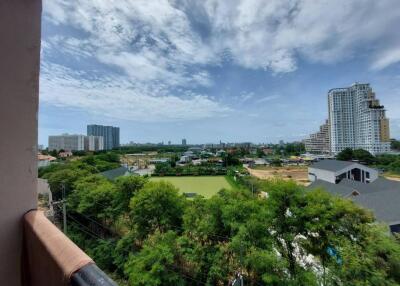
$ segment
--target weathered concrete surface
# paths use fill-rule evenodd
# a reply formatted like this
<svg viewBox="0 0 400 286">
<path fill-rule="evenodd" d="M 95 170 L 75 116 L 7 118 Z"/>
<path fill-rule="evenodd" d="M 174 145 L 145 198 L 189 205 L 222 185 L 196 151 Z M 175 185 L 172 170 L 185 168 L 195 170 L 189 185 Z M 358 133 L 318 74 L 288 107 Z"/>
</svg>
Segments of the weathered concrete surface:
<svg viewBox="0 0 400 286">
<path fill-rule="evenodd" d="M 36 208 L 36 190 L 37 166 L 36 162 L 38 96 L 40 54 L 41 14 L 42 5 L 41 0 L 0 0 L 0 7 L 0 107 L 0 242 L 0 285 L 15 286 L 21 285 L 22 219 L 23 215 L 30 209 Z"/>
</svg>

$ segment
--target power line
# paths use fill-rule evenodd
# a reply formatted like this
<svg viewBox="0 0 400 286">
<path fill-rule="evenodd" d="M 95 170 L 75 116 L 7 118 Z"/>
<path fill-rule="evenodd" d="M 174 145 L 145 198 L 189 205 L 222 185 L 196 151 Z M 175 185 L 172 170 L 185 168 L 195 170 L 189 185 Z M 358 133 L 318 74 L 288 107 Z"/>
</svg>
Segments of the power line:
<svg viewBox="0 0 400 286">
<path fill-rule="evenodd" d="M 169 271 L 179 275 L 191 280 L 199 283 L 205 285 L 207 285 L 207 283 L 200 280 L 198 280 L 194 278 L 193 277 L 183 273 L 175 271 L 174 270 L 169 268 L 168 266 L 164 265 L 168 272 Z"/>
<path fill-rule="evenodd" d="M 96 237 L 98 239 L 105 240 L 93 232 L 86 226 L 81 223 L 73 217 L 72 216 L 68 214 L 67 217 L 73 220 L 73 221 L 86 229 L 88 230 L 84 232 L 86 232 L 89 233 L 87 232 L 91 233 L 91 235 Z"/>
</svg>

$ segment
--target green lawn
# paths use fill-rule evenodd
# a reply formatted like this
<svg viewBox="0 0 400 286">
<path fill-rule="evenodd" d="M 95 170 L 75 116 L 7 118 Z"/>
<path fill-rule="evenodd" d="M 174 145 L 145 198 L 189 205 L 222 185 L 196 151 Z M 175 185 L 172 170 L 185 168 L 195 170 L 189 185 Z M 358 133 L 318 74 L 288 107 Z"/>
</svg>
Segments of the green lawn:
<svg viewBox="0 0 400 286">
<path fill-rule="evenodd" d="M 224 176 L 183 176 L 181 177 L 151 177 L 150 180 L 153 181 L 161 181 L 161 180 L 170 182 L 178 188 L 179 188 L 182 193 L 196 193 L 205 197 L 208 198 L 215 194 L 223 188 L 229 189 L 233 188 L 229 183 Z"/>
</svg>

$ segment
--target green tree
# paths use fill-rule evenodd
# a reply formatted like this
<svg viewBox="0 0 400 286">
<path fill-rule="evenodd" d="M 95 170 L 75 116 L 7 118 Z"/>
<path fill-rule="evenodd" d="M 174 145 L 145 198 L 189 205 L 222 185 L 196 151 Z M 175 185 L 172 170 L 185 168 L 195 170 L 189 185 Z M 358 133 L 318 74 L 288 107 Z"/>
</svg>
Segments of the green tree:
<svg viewBox="0 0 400 286">
<path fill-rule="evenodd" d="M 164 232 L 170 229 L 175 229 L 180 227 L 182 223 L 182 217 L 185 204 L 185 198 L 179 194 L 178 189 L 168 182 L 161 181 L 159 182 L 149 182 L 144 185 L 143 189 L 132 198 L 130 204 L 130 218 L 133 225 L 142 238 L 156 231 Z"/>
<path fill-rule="evenodd" d="M 103 221 L 103 222 L 114 217 L 114 209 L 113 204 L 116 193 L 115 185 L 102 176 L 100 175 L 89 175 L 91 176 L 84 177 L 78 180 L 75 185 L 75 190 L 68 196 L 68 207 L 80 213 Z"/>
<path fill-rule="evenodd" d="M 115 201 L 114 199 L 115 210 L 118 215 L 124 214 L 129 212 L 129 204 L 133 196 L 142 189 L 144 185 L 147 181 L 145 178 L 139 176 L 135 176 L 121 176 L 115 180 L 116 188 Z"/>
<path fill-rule="evenodd" d="M 176 267 L 176 258 L 178 251 L 176 244 L 177 235 L 172 230 L 165 233 L 156 233 L 150 237 L 145 243 L 142 250 L 138 254 L 130 256 L 125 266 L 125 272 L 129 279 L 130 285 L 135 286 L 181 285 L 187 285 L 184 280 L 179 268 Z"/>
<path fill-rule="evenodd" d="M 338 160 L 347 161 L 352 160 L 353 156 L 353 150 L 351 148 L 347 148 L 343 150 L 336 156 L 337 161 Z"/>
<path fill-rule="evenodd" d="M 368 164 L 373 164 L 375 161 L 375 157 L 369 152 L 363 149 L 357 149 L 353 151 L 353 154 L 352 159 L 358 160 L 361 162 Z"/>
<path fill-rule="evenodd" d="M 348 241 L 353 242 L 360 241 L 370 226 L 368 225 L 373 222 L 373 217 L 371 213 L 357 206 L 349 200 L 345 200 L 338 197 L 334 197 L 322 190 L 318 189 L 307 193 L 305 198 L 306 202 L 302 209 L 300 219 L 305 222 L 305 229 L 304 236 L 307 238 L 302 242 L 302 246 L 311 254 L 320 259 L 323 270 L 322 284 L 326 286 L 326 268 L 330 266 L 338 264 L 338 257 L 333 257 L 328 254 L 328 248 L 339 250 L 343 241 Z"/>
<path fill-rule="evenodd" d="M 57 200 L 62 198 L 62 193 L 64 187 L 66 194 L 70 193 L 73 190 L 75 181 L 85 174 L 89 173 L 85 171 L 81 171 L 74 169 L 70 169 L 64 168 L 66 169 L 55 170 L 57 171 L 46 173 L 42 178 L 47 179 L 54 199 Z"/>
<path fill-rule="evenodd" d="M 311 275 L 311 273 L 308 269 L 304 269 L 297 264 L 296 247 L 302 243 L 302 238 L 305 233 L 306 228 L 305 221 L 302 219 L 303 207 L 306 206 L 305 194 L 303 188 L 299 186 L 293 181 L 278 181 L 276 182 L 271 182 L 268 186 L 268 194 L 267 207 L 269 211 L 270 226 L 272 230 L 271 235 L 278 250 L 288 263 L 288 269 L 290 276 L 293 280 L 300 275 Z"/>
</svg>

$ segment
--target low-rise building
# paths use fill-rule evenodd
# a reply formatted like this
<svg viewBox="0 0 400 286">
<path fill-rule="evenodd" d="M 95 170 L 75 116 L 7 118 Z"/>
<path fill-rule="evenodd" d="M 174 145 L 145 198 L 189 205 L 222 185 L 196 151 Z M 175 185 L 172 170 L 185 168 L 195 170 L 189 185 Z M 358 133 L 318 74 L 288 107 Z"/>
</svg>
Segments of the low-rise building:
<svg viewBox="0 0 400 286">
<path fill-rule="evenodd" d="M 374 181 L 378 178 L 378 171 L 358 163 L 354 162 L 343 161 L 335 160 L 322 160 L 318 162 L 311 165 L 308 169 L 308 176 L 310 181 L 313 182 L 317 180 L 323 180 L 335 184 L 339 183 L 341 180 L 345 179 L 357 181 L 364 183 L 370 183 Z"/>
<path fill-rule="evenodd" d="M 38 163 L 38 168 L 43 167 L 49 166 L 52 162 L 56 160 L 57 158 L 54 157 L 49 155 L 45 155 L 38 153 L 37 157 Z"/>
<path fill-rule="evenodd" d="M 378 171 L 354 162 L 347 162 L 332 160 L 323 160 L 309 167 L 309 171 L 310 179 L 312 182 L 308 189 L 322 188 L 333 195 L 338 196 L 352 200 L 357 204 L 373 212 L 377 221 L 386 223 L 389 227 L 391 232 L 400 232 L 400 182 L 386 179 L 378 176 Z"/>
<path fill-rule="evenodd" d="M 100 173 L 100 175 L 101 175 L 110 180 L 114 180 L 119 177 L 124 176 L 126 176 L 130 174 L 128 167 L 122 166 L 121 167 L 106 171 Z"/>
</svg>

